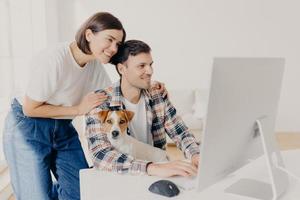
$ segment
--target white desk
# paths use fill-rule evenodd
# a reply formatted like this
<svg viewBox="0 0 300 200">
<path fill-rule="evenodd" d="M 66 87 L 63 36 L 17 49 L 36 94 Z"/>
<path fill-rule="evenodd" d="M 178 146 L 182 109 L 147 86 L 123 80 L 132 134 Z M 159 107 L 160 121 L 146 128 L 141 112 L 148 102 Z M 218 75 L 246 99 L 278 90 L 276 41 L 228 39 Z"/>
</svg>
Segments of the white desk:
<svg viewBox="0 0 300 200">
<path fill-rule="evenodd" d="M 115 173 L 103 172 L 92 169 L 86 169 L 80 171 L 81 200 L 97 200 L 101 199 L 110 200 L 157 200 L 161 199 L 164 200 L 169 198 L 154 194 L 148 191 L 148 187 L 154 182 L 161 179 L 156 177 L 144 176 L 120 175 Z M 221 181 L 205 190 L 202 192 L 198 192 L 194 190 L 187 191 L 181 190 L 179 195 L 170 199 L 179 200 L 201 200 L 253 200 L 253 198 L 243 197 L 223 192 L 230 185 L 234 183 L 241 178 L 252 178 L 268 182 L 268 175 L 264 165 L 265 163 L 262 157 L 247 165 Z M 292 150 L 288 151 L 283 151 L 282 155 L 286 165 L 286 168 L 295 174 L 300 178 L 300 150 Z M 288 192 L 279 200 L 300 200 L 300 183 L 291 177 L 291 182 Z"/>
</svg>

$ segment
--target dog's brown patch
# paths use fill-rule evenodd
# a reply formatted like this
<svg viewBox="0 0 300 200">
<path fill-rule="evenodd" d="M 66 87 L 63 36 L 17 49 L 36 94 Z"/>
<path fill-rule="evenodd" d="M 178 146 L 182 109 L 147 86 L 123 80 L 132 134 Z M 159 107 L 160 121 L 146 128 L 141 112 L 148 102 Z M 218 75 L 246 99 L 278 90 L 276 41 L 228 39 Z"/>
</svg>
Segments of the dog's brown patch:
<svg viewBox="0 0 300 200">
<path fill-rule="evenodd" d="M 121 133 L 122 134 L 126 134 L 126 130 L 130 121 L 131 121 L 134 115 L 134 113 L 130 111 L 126 110 L 113 111 L 107 110 L 103 110 L 105 111 L 100 111 L 98 115 L 101 123 L 101 130 L 106 133 L 110 132 L 113 125 L 115 124 L 120 127 Z M 112 113 L 114 113 L 114 111 L 117 117 L 113 117 Z"/>
<path fill-rule="evenodd" d="M 119 119 L 118 118 L 118 123 L 121 130 L 122 135 L 123 134 L 126 134 L 126 130 L 130 121 L 132 120 L 134 113 L 130 111 L 124 110 L 119 110 L 121 111 L 116 111 L 116 113 Z"/>
<path fill-rule="evenodd" d="M 104 111 L 100 111 L 98 114 L 99 118 L 101 123 L 103 123 L 107 117 L 109 112 L 111 111 L 108 110 L 102 110 Z"/>
</svg>

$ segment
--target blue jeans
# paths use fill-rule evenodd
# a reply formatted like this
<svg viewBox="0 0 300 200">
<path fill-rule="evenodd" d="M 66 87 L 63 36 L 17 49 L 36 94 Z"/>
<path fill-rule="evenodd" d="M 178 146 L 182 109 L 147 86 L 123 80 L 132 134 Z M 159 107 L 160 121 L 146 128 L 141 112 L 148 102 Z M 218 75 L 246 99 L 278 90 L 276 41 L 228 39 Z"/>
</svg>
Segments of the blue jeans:
<svg viewBox="0 0 300 200">
<path fill-rule="evenodd" d="M 69 200 L 73 200 L 80 199 L 79 178 L 79 170 L 88 167 L 77 133 L 71 122 L 72 120 L 27 117 L 23 115 L 22 107 L 17 100 L 13 100 L 10 111 L 6 118 L 4 132 L 4 152 L 9 167 L 13 189 L 17 200 L 48 200 L 52 199 Z M 57 181 L 57 185 L 53 184 L 50 171 L 52 172 Z"/>
</svg>

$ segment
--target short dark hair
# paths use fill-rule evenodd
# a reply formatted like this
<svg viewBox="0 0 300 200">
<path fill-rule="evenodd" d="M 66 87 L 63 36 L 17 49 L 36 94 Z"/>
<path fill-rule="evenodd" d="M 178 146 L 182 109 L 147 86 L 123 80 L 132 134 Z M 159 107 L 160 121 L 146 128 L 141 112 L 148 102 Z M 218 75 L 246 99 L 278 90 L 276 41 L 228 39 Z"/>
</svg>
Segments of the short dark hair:
<svg viewBox="0 0 300 200">
<path fill-rule="evenodd" d="M 126 33 L 121 22 L 120 22 L 118 18 L 107 12 L 99 12 L 97 13 L 96 13 L 92 16 L 84 23 L 82 25 L 78 31 L 77 32 L 75 38 L 77 45 L 82 52 L 86 54 L 92 54 L 91 50 L 90 49 L 89 43 L 86 39 L 85 34 L 86 30 L 89 29 L 94 33 L 96 33 L 104 30 L 111 29 L 122 30 L 123 34 L 122 43 L 124 42 L 126 37 Z"/>
<path fill-rule="evenodd" d="M 117 71 L 120 76 L 122 75 L 119 73 L 117 65 L 120 63 L 123 63 L 127 61 L 129 56 L 135 56 L 141 53 L 150 53 L 151 49 L 149 45 L 142 41 L 138 40 L 128 40 L 120 46 L 117 53 L 111 58 L 110 63 L 114 65 L 115 65 Z"/>
</svg>

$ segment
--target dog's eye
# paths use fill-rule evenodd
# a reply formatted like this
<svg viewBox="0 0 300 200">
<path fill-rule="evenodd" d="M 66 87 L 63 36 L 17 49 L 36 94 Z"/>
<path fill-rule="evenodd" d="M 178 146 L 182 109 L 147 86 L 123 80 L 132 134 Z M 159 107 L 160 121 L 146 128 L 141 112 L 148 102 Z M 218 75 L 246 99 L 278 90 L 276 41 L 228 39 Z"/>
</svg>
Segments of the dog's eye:
<svg viewBox="0 0 300 200">
<path fill-rule="evenodd" d="M 110 119 L 106 121 L 108 124 L 112 124 L 112 121 Z"/>
<path fill-rule="evenodd" d="M 120 120 L 120 124 L 124 124 L 125 122 L 125 120 Z"/>
</svg>

